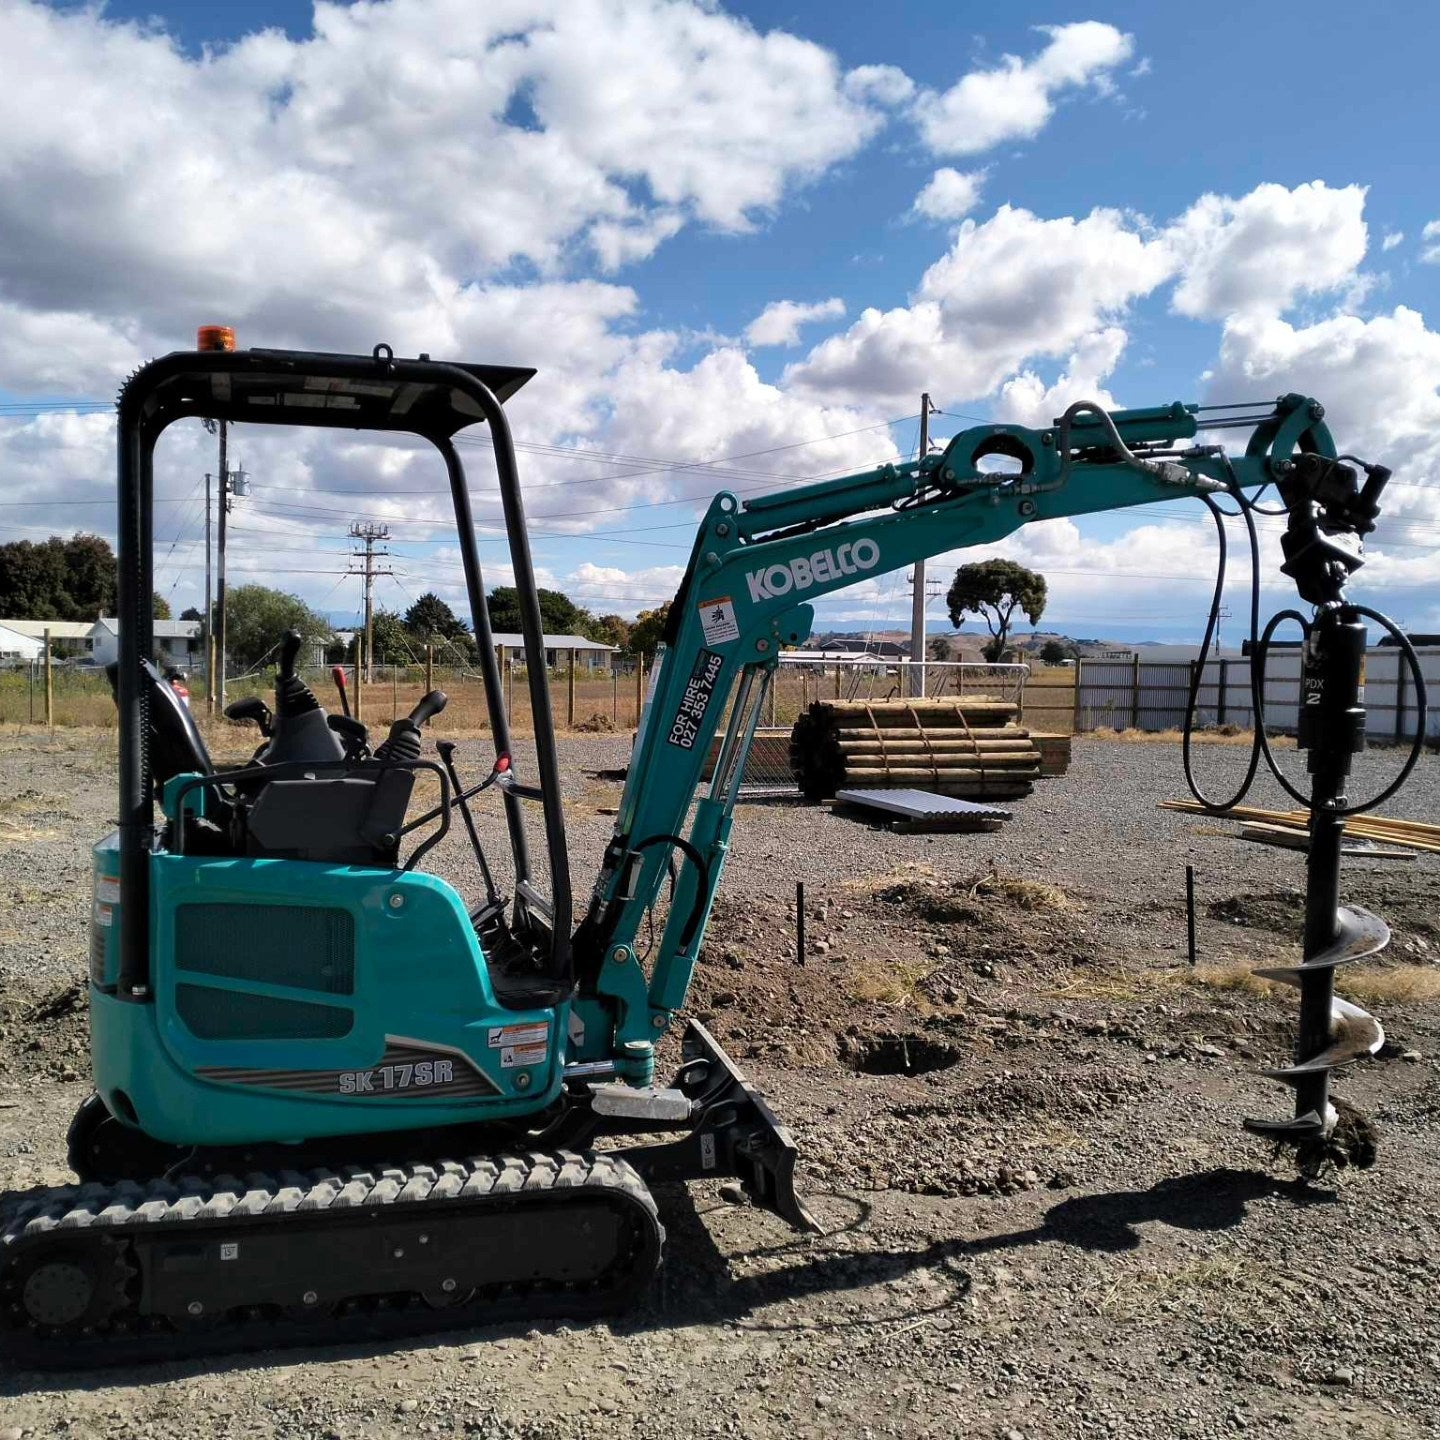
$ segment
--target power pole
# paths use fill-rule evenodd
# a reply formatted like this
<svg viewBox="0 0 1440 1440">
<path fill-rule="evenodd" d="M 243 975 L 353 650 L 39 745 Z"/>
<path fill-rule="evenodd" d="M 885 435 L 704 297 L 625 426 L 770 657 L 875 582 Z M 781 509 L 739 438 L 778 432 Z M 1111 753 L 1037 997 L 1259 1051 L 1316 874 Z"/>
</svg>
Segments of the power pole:
<svg viewBox="0 0 1440 1440">
<path fill-rule="evenodd" d="M 223 420 L 219 422 L 219 451 L 218 470 L 219 480 L 216 590 L 215 680 L 213 684 L 214 706 L 215 713 L 221 713 L 225 705 L 226 633 L 226 555 L 227 517 L 230 506 L 227 444 L 228 440 L 228 423 Z"/>
<path fill-rule="evenodd" d="M 924 559 L 916 559 L 913 576 L 911 640 L 910 694 L 922 698 L 925 694 L 925 673 L 926 643 L 925 612 L 927 594 Z M 929 415 L 932 407 L 929 393 L 923 393 L 921 399 L 920 425 L 918 457 L 922 461 L 929 453 Z"/>
<path fill-rule="evenodd" d="M 392 571 L 375 569 L 375 560 L 389 557 L 389 551 L 376 551 L 375 545 L 391 538 L 388 526 L 378 523 L 357 521 L 350 526 L 349 537 L 363 544 L 363 551 L 358 550 L 352 553 L 352 560 L 361 561 L 361 572 L 364 577 L 364 660 L 367 683 L 373 682 L 373 580 L 376 575 L 384 576 L 393 575 Z"/>
<path fill-rule="evenodd" d="M 212 599 L 211 546 L 211 505 L 212 475 L 207 473 L 205 477 L 205 583 L 203 621 L 203 634 L 205 638 L 206 708 L 211 715 L 216 713 L 216 689 L 213 657 L 214 647 Z"/>
<path fill-rule="evenodd" d="M 228 422 L 221 420 L 219 424 L 219 477 L 216 592 L 215 603 L 217 612 L 214 702 L 217 713 L 224 710 L 226 695 L 226 630 L 227 608 L 226 571 L 227 517 L 232 505 L 232 497 L 247 494 L 248 476 L 241 468 L 231 472 L 228 467 Z"/>
</svg>

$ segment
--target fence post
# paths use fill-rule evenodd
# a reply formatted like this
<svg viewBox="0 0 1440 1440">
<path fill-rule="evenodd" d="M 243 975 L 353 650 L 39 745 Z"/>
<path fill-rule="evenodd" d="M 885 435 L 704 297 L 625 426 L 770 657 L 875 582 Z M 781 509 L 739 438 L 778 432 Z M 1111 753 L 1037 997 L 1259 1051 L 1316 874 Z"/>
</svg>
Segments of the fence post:
<svg viewBox="0 0 1440 1440">
<path fill-rule="evenodd" d="M 1218 727 L 1226 722 L 1226 705 L 1228 690 L 1228 668 L 1229 662 L 1227 658 L 1221 657 L 1218 662 L 1219 668 L 1219 685 L 1217 697 L 1217 706 L 1216 723 Z M 1203 684 L 1203 672 L 1201 678 Z"/>
<path fill-rule="evenodd" d="M 392 725 L 398 718 L 398 668 L 393 662 L 393 658 L 390 666 L 392 682 Z"/>
<path fill-rule="evenodd" d="M 429 694 L 433 687 L 433 647 L 430 643 L 425 648 L 425 693 Z"/>
<path fill-rule="evenodd" d="M 612 654 L 610 665 L 612 677 L 612 725 L 618 726 L 618 672 L 615 668 L 613 655 Z"/>
<path fill-rule="evenodd" d="M 1130 728 L 1135 729 L 1139 728 L 1141 682 L 1141 664 L 1138 650 L 1133 657 L 1132 682 L 1132 699 Z"/>
<path fill-rule="evenodd" d="M 569 667 L 567 689 L 567 728 L 573 729 L 575 725 L 576 679 L 577 650 L 572 647 L 569 651 Z"/>
<path fill-rule="evenodd" d="M 1072 733 L 1081 733 L 1081 700 L 1083 684 L 1083 658 L 1077 657 L 1075 661 L 1075 683 L 1073 709 Z"/>
<path fill-rule="evenodd" d="M 508 647 L 500 646 L 501 664 L 505 682 L 505 698 L 506 710 L 513 724 L 515 719 L 514 710 L 514 666 L 513 655 Z"/>
<path fill-rule="evenodd" d="M 835 699 L 839 701 L 842 697 L 842 667 L 837 660 L 835 667 Z"/>
<path fill-rule="evenodd" d="M 644 692 L 644 672 L 645 668 L 643 653 L 637 653 L 635 676 L 635 722 L 637 729 L 643 712 Z"/>
<path fill-rule="evenodd" d="M 769 727 L 774 728 L 777 724 L 777 693 L 779 686 L 779 671 L 777 667 L 772 673 L 769 689 Z"/>
<path fill-rule="evenodd" d="M 46 726 L 54 728 L 53 696 L 53 678 L 51 648 L 51 631 L 48 627 L 43 631 L 44 654 L 44 717 Z"/>
<path fill-rule="evenodd" d="M 1394 715 L 1395 713 L 1393 738 L 1397 743 L 1404 738 L 1404 715 L 1406 700 L 1406 685 L 1408 677 L 1408 667 L 1403 652 L 1397 648 L 1396 653 L 1397 670 Z"/>
<path fill-rule="evenodd" d="M 363 651 L 363 630 L 357 630 L 355 636 L 354 683 L 353 687 L 354 717 L 357 721 L 363 721 L 364 714 Z"/>
</svg>

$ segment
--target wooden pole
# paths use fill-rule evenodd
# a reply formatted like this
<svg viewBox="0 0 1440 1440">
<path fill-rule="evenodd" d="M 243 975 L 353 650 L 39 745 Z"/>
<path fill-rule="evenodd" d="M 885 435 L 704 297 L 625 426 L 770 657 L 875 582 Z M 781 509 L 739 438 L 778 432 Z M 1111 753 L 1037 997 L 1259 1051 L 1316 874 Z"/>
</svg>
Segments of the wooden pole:
<svg viewBox="0 0 1440 1440">
<path fill-rule="evenodd" d="M 392 691 L 392 723 L 398 719 L 398 670 L 393 661 L 391 665 Z"/>
<path fill-rule="evenodd" d="M 514 668 L 513 655 L 507 647 L 501 646 L 500 650 L 501 656 L 501 665 L 505 678 L 506 700 L 506 710 L 513 724 L 515 718 L 514 713 Z"/>
<path fill-rule="evenodd" d="M 644 693 L 644 674 L 645 670 L 644 655 L 637 655 L 635 677 L 635 723 L 638 728 L 643 711 Z"/>
<path fill-rule="evenodd" d="M 1072 729 L 1073 733 L 1081 733 L 1082 706 L 1081 701 L 1083 682 L 1083 658 L 1077 658 L 1075 662 L 1075 681 Z"/>
<path fill-rule="evenodd" d="M 1221 657 L 1218 662 L 1219 677 L 1218 682 L 1216 725 L 1223 725 L 1226 721 L 1226 706 L 1228 687 L 1228 659 Z M 1203 685 L 1203 672 L 1200 679 Z"/>
<path fill-rule="evenodd" d="M 47 627 L 43 632 L 44 654 L 44 717 L 46 726 L 54 728 L 53 694 L 53 678 L 51 648 L 51 630 Z"/>
<path fill-rule="evenodd" d="M 576 703 L 576 676 L 577 650 L 572 647 L 569 651 L 569 667 L 567 687 L 567 728 L 573 729 L 575 725 Z"/>
<path fill-rule="evenodd" d="M 354 683 L 353 688 L 354 716 L 356 720 L 363 721 L 364 714 L 363 653 L 363 631 L 357 631 L 355 637 Z"/>
<path fill-rule="evenodd" d="M 425 649 L 425 693 L 429 693 L 433 688 L 433 648 L 432 644 L 426 644 Z"/>
<path fill-rule="evenodd" d="M 1132 698 L 1130 728 L 1139 729 L 1141 683 L 1141 664 L 1138 650 L 1133 657 L 1132 678 Z"/>
</svg>

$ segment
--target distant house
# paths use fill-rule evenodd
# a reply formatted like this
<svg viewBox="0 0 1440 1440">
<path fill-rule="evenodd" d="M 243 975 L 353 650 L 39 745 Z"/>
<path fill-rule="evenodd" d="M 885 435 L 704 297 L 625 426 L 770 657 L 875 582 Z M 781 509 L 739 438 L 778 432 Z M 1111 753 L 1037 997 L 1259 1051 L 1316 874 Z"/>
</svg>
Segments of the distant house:
<svg viewBox="0 0 1440 1440">
<path fill-rule="evenodd" d="M 891 660 L 908 659 L 910 655 L 910 648 L 908 644 L 891 641 L 832 638 L 824 640 L 817 648 L 822 650 L 827 658 L 852 656 L 866 658 L 882 658 Z"/>
<path fill-rule="evenodd" d="M 0 663 L 13 663 L 34 661 L 39 658 L 43 649 L 43 639 L 36 639 L 0 622 Z"/>
<path fill-rule="evenodd" d="M 185 669 L 204 668 L 204 644 L 201 632 L 201 622 L 197 620 L 157 620 L 153 621 L 155 659 L 163 660 Z M 119 621 L 115 618 L 102 617 L 90 627 L 93 661 L 99 665 L 108 664 L 118 657 Z"/>
<path fill-rule="evenodd" d="M 38 643 L 37 658 L 42 653 L 45 635 L 49 631 L 52 656 L 59 658 L 88 658 L 93 647 L 92 632 L 94 622 L 78 622 L 55 620 L 0 619 L 0 626 Z"/>
<path fill-rule="evenodd" d="M 617 647 L 576 635 L 559 634 L 543 636 L 546 653 L 546 666 L 552 669 L 569 663 L 569 652 L 574 650 L 576 667 L 594 671 L 612 669 Z M 505 651 L 523 653 L 524 637 L 517 633 L 495 632 L 492 637 L 496 646 Z"/>
</svg>

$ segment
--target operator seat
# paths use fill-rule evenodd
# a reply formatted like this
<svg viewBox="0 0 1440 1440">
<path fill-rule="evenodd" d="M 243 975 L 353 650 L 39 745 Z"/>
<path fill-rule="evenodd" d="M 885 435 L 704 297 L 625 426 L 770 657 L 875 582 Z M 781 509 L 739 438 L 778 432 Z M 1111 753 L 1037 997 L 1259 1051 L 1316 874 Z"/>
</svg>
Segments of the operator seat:
<svg viewBox="0 0 1440 1440">
<path fill-rule="evenodd" d="M 176 775 L 189 773 L 214 774 L 215 767 L 189 708 L 151 660 L 143 660 L 140 665 L 143 685 L 148 697 L 151 766 L 157 799 L 161 794 L 165 783 Z M 118 704 L 118 662 L 112 662 L 104 668 Z"/>
</svg>

